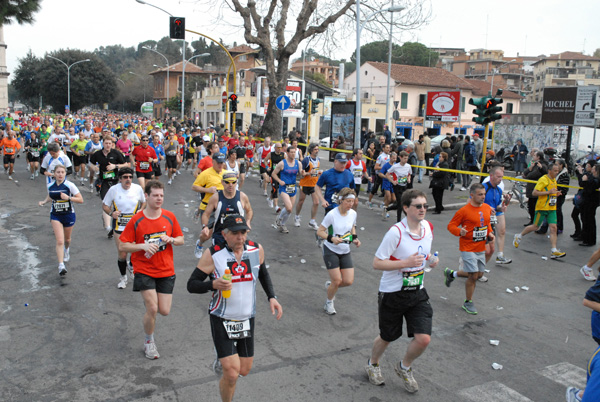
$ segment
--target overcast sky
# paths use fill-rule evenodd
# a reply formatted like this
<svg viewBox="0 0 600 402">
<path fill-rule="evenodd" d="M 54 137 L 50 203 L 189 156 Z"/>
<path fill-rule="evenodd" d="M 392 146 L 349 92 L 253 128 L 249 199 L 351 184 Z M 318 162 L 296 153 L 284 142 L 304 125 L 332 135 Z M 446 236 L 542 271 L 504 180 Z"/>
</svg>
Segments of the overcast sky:
<svg viewBox="0 0 600 402">
<path fill-rule="evenodd" d="M 589 55 L 600 46 L 600 31 L 597 27 L 597 20 L 600 13 L 600 2 L 593 0 L 572 0 L 568 2 L 553 0 L 508 0 L 489 2 L 466 0 L 430 0 L 433 16 L 431 23 L 413 34 L 396 35 L 400 41 L 417 40 L 430 47 L 453 47 L 469 49 L 483 48 L 504 50 L 505 56 L 550 54 L 565 51 L 583 51 Z M 62 48 L 72 48 L 91 51 L 100 46 L 120 44 L 126 47 L 133 46 L 145 40 L 157 40 L 168 35 L 168 16 L 156 8 L 140 4 L 133 0 L 42 0 L 42 10 L 36 15 L 36 22 L 32 25 L 12 25 L 4 27 L 4 38 L 7 45 L 7 71 L 12 72 L 18 65 L 18 59 L 24 57 L 30 48 L 36 56 L 41 57 L 46 53 Z M 226 18 L 230 24 L 222 23 L 215 11 L 200 5 L 194 0 L 147 0 L 177 16 L 186 16 L 186 27 L 222 40 L 227 44 L 243 42 L 242 30 L 235 27 L 236 23 L 241 26 L 241 19 L 235 15 Z M 355 38 L 350 37 L 346 42 L 339 43 L 341 49 L 332 55 L 339 59 L 344 58 L 349 59 L 355 47 Z M 187 41 L 198 39 L 188 33 Z M 405 4 L 396 0 L 394 4 Z M 363 38 L 363 45 L 369 38 Z"/>
</svg>

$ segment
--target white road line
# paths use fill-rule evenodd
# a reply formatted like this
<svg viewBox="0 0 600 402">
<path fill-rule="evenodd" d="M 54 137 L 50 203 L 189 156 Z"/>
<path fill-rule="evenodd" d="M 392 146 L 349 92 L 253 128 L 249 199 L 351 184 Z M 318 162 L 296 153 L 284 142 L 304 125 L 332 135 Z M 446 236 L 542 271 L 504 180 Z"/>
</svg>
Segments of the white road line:
<svg viewBox="0 0 600 402">
<path fill-rule="evenodd" d="M 562 362 L 557 364 L 546 367 L 539 371 L 540 374 L 555 382 L 565 386 L 565 387 L 574 386 L 581 389 L 585 388 L 586 384 L 586 371 L 585 369 L 566 362 Z"/>
<path fill-rule="evenodd" d="M 471 401 L 502 402 L 510 401 L 513 402 L 533 402 L 530 399 L 522 395 L 516 391 L 496 381 L 492 381 L 484 384 L 461 390 L 458 394 Z"/>
</svg>

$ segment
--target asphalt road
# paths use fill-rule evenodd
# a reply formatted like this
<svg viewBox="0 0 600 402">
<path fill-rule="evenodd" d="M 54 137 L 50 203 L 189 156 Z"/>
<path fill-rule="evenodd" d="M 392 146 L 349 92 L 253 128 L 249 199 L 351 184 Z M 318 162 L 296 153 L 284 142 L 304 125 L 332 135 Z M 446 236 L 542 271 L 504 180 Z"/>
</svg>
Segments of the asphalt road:
<svg viewBox="0 0 600 402">
<path fill-rule="evenodd" d="M 527 215 L 517 208 L 509 208 L 506 254 L 514 263 L 504 266 L 489 265 L 489 283 L 478 283 L 474 299 L 480 315 L 470 317 L 460 307 L 464 299 L 464 283 L 458 278 L 449 289 L 443 285 L 442 267 L 458 265 L 458 240 L 445 229 L 453 211 L 427 216 L 434 225 L 434 249 L 440 251 L 441 265 L 426 275 L 425 282 L 434 310 L 432 344 L 412 366 L 421 390 L 413 396 L 406 393 L 392 366 L 403 356 L 408 340 L 404 337 L 390 346 L 381 363 L 387 385 L 376 388 L 368 382 L 364 370 L 377 329 L 377 290 L 380 276 L 371 266 L 375 250 L 392 221 L 383 222 L 379 213 L 360 204 L 358 222 L 362 246 L 352 251 L 357 273 L 353 287 L 342 289 L 335 298 L 336 316 L 324 314 L 326 270 L 308 223 L 309 205 L 304 205 L 302 228 L 289 224 L 290 233 L 284 236 L 271 227 L 275 217 L 259 190 L 256 177 L 250 177 L 244 187 L 256 213 L 250 238 L 263 244 L 277 294 L 285 312 L 280 322 L 271 317 L 263 290 L 259 287 L 254 369 L 237 383 L 236 401 L 383 401 L 402 400 L 427 401 L 563 401 L 566 385 L 584 386 L 586 361 L 596 346 L 590 335 L 590 311 L 580 304 L 591 283 L 584 281 L 578 271 L 593 250 L 580 247 L 567 236 L 573 230 L 570 218 L 558 244 L 568 255 L 559 262 L 540 258 L 549 254 L 549 239 L 535 234 L 526 237 L 517 251 L 511 245 L 512 236 L 521 229 Z M 161 358 L 152 362 L 143 356 L 142 297 L 128 289 L 117 290 L 118 277 L 114 243 L 107 239 L 100 223 L 100 198 L 84 189 L 84 205 L 76 205 L 77 217 L 67 278 L 59 279 L 48 208 L 36 205 L 46 194 L 41 178 L 31 182 L 20 157 L 15 177 L 19 182 L 11 182 L 0 172 L 0 354 L 0 399 L 4 401 L 97 401 L 101 400 L 182 401 L 218 401 L 218 378 L 210 369 L 214 356 L 207 311 L 209 295 L 190 295 L 185 284 L 195 266 L 194 245 L 199 228 L 191 219 L 198 200 L 191 190 L 192 176 L 186 171 L 167 187 L 165 207 L 176 214 L 182 226 L 188 228 L 184 246 L 175 249 L 176 282 L 171 315 L 157 318 L 156 339 Z M 526 285 L 530 290 L 508 294 L 505 289 Z M 504 365 L 502 370 L 491 369 L 494 362 Z M 499 347 L 488 344 L 491 339 L 500 340 Z M 569 216 L 571 204 L 566 204 L 565 216 Z"/>
</svg>

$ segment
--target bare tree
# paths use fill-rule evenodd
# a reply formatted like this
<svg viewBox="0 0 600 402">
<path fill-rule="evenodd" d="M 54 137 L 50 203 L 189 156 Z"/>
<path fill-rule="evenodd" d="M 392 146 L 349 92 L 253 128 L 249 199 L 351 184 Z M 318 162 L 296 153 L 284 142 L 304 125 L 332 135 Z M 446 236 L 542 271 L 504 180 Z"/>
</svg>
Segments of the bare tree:
<svg viewBox="0 0 600 402">
<path fill-rule="evenodd" d="M 247 43 L 257 45 L 261 48 L 266 68 L 266 75 L 269 88 L 269 106 L 262 130 L 275 138 L 281 137 L 281 115 L 275 104 L 277 96 L 285 93 L 285 84 L 288 77 L 289 62 L 292 55 L 297 52 L 300 43 L 317 36 L 323 48 L 330 52 L 336 49 L 341 38 L 347 38 L 356 33 L 356 20 L 355 0 L 303 0 L 295 2 L 288 0 L 248 0 L 245 6 L 240 0 L 198 0 L 216 8 L 221 7 L 223 12 L 228 7 L 242 17 L 244 37 Z M 394 19 L 395 30 L 411 30 L 427 23 L 430 18 L 430 10 L 424 6 L 430 2 L 426 0 L 408 0 L 403 3 L 407 8 L 402 13 L 400 18 Z M 389 15 L 382 13 L 371 21 L 365 21 L 364 30 L 381 38 L 385 37 L 389 27 Z M 363 0 L 361 4 L 361 16 L 363 17 L 375 11 L 389 8 L 390 2 L 383 0 Z M 224 24 L 222 19 L 218 24 Z M 288 30 L 288 24 L 293 27 Z"/>
</svg>

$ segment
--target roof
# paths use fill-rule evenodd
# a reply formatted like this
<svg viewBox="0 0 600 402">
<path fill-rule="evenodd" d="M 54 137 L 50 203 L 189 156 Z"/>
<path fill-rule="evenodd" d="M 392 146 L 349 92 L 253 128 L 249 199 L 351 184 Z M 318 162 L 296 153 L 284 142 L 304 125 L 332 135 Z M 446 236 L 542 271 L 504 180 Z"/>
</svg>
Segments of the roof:
<svg viewBox="0 0 600 402">
<path fill-rule="evenodd" d="M 473 96 L 488 96 L 490 89 L 490 83 L 482 80 L 468 79 L 464 80 L 473 86 Z M 503 89 L 503 93 L 502 98 L 507 99 L 512 99 L 519 100 L 524 99 L 524 97 L 512 91 L 506 90 L 498 86 L 494 85 L 492 89 L 492 94 L 495 94 L 498 89 Z"/>
<path fill-rule="evenodd" d="M 247 53 L 251 52 L 253 53 L 257 53 L 260 51 L 257 49 L 253 49 L 249 46 L 245 44 L 243 45 L 241 45 L 230 48 L 227 50 L 231 53 Z"/>
<path fill-rule="evenodd" d="M 472 89 L 472 86 L 466 80 L 455 75 L 441 68 L 427 67 L 395 64 L 391 64 L 391 78 L 402 84 L 440 88 L 465 89 Z M 387 75 L 388 63 L 378 62 L 366 62 L 382 72 Z"/>
<path fill-rule="evenodd" d="M 226 74 L 226 71 L 210 70 L 205 70 L 198 66 L 192 62 L 186 62 L 185 73 L 188 74 Z M 172 64 L 169 67 L 169 73 L 182 73 L 182 61 Z M 150 75 L 159 74 L 157 73 L 167 72 L 167 67 L 164 67 L 149 73 Z"/>
<path fill-rule="evenodd" d="M 552 54 L 549 56 L 541 56 L 539 60 L 535 64 L 542 61 L 547 60 L 585 60 L 600 61 L 600 59 L 592 56 L 584 55 L 583 53 L 579 52 L 566 51 L 558 54 Z"/>
</svg>

